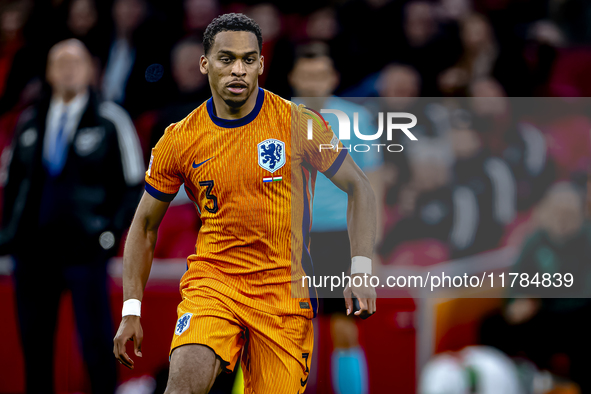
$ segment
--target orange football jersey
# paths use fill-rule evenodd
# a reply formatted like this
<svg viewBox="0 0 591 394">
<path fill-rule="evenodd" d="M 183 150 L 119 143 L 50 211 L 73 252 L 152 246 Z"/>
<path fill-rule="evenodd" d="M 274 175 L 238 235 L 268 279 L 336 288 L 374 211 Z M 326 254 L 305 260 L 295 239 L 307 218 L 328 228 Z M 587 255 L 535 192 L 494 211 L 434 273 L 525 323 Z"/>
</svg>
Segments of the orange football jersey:
<svg viewBox="0 0 591 394">
<path fill-rule="evenodd" d="M 194 254 L 188 257 L 188 268 L 181 281 L 181 290 L 205 285 L 243 304 L 274 314 L 300 314 L 311 318 L 316 312 L 316 299 L 314 291 L 302 286 L 301 275 L 312 275 L 312 264 L 309 252 L 309 237 L 314 187 L 317 170 L 330 177 L 338 171 L 347 153 L 327 124 L 310 111 L 259 87 L 255 108 L 246 116 L 235 121 L 216 117 L 211 98 L 178 123 L 170 125 L 153 150 L 149 168 L 146 174 L 146 191 L 158 200 L 171 201 L 183 183 L 202 220 Z M 313 119 L 313 140 L 308 139 L 308 119 Z M 319 144 L 338 144 L 340 149 L 319 149 Z"/>
</svg>

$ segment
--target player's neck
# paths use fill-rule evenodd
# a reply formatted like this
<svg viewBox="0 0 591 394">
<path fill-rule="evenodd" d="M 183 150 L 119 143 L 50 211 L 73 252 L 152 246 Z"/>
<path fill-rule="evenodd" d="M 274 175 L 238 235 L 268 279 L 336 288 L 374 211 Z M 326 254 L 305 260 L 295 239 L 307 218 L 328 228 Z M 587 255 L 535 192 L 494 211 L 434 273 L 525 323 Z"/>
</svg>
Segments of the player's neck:
<svg viewBox="0 0 591 394">
<path fill-rule="evenodd" d="M 258 84 L 254 91 L 249 97 L 243 105 L 237 108 L 230 107 L 222 98 L 212 93 L 214 108 L 214 112 L 216 116 L 222 119 L 233 120 L 242 118 L 248 115 L 254 108 L 256 104 L 259 91 Z"/>
</svg>

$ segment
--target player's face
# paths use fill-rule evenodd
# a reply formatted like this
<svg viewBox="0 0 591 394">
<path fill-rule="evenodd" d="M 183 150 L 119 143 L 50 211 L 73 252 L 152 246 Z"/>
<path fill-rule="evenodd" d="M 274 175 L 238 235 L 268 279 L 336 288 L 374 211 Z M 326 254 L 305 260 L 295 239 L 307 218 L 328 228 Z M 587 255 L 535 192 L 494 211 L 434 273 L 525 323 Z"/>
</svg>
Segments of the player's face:
<svg viewBox="0 0 591 394">
<path fill-rule="evenodd" d="M 256 35 L 250 32 L 242 32 L 227 31 L 218 33 L 215 37 L 214 42 L 209 54 L 201 58 L 201 72 L 208 75 L 210 85 L 213 92 L 221 97 L 228 106 L 234 108 L 240 108 L 258 87 L 258 76 L 263 73 L 263 58 L 260 54 Z"/>
</svg>

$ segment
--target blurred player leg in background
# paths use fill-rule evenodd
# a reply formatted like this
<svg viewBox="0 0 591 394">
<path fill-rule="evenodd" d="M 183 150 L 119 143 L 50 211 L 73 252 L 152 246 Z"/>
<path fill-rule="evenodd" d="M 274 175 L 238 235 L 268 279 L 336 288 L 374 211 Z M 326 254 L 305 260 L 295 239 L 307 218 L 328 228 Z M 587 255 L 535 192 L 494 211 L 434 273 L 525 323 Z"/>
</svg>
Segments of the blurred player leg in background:
<svg viewBox="0 0 591 394">
<path fill-rule="evenodd" d="M 320 307 L 320 314 L 330 316 L 330 330 L 333 347 L 331 358 L 331 372 L 332 386 L 336 394 L 359 394 L 368 392 L 368 381 L 367 364 L 363 350 L 359 345 L 358 330 L 354 317 L 346 315 L 346 309 L 344 300 L 342 296 L 344 287 L 340 285 L 329 295 L 330 289 L 319 289 Z M 348 274 L 351 258 L 349 237 L 346 230 L 333 232 L 311 232 L 311 256 L 315 266 L 315 273 L 316 277 Z"/>
</svg>

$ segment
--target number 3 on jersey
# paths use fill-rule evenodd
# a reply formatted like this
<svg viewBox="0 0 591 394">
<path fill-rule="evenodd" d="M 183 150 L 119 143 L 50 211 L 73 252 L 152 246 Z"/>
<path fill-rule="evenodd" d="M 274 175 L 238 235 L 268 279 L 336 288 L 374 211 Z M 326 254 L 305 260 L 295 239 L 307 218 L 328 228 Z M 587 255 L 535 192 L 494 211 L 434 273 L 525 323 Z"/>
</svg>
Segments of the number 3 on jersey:
<svg viewBox="0 0 591 394">
<path fill-rule="evenodd" d="M 213 180 L 210 180 L 206 181 L 202 181 L 198 183 L 200 184 L 198 185 L 207 187 L 206 192 L 206 198 L 213 201 L 213 207 L 211 208 L 206 205 L 204 207 L 207 211 L 213 214 L 215 214 L 218 210 L 218 204 L 217 197 L 211 193 L 214 186 L 214 182 Z"/>
</svg>

